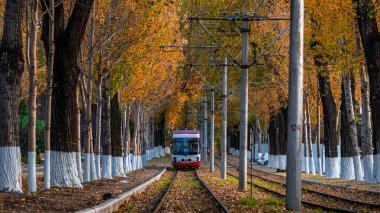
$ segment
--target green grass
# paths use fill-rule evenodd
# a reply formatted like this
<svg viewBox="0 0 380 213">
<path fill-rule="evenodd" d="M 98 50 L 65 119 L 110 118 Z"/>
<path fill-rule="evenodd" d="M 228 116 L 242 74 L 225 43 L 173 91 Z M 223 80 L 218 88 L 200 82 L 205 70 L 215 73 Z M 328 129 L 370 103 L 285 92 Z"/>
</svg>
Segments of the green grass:
<svg viewBox="0 0 380 213">
<path fill-rule="evenodd" d="M 263 205 L 269 206 L 273 206 L 277 207 L 284 206 L 285 204 L 285 200 L 280 198 L 272 197 L 270 198 L 269 198 L 265 200 L 264 200 L 260 203 Z"/>
<path fill-rule="evenodd" d="M 255 206 L 268 207 L 281 207 L 285 205 L 285 201 L 286 200 L 274 197 L 273 197 L 263 200 L 257 200 L 253 198 L 248 197 L 244 198 L 243 198 L 238 201 L 241 205 L 249 207 Z"/>
<path fill-rule="evenodd" d="M 238 201 L 241 205 L 250 207 L 255 206 L 259 204 L 259 201 L 253 198 L 243 198 Z"/>
<path fill-rule="evenodd" d="M 234 183 L 238 183 L 238 178 L 233 177 L 231 176 L 227 176 L 227 181 Z"/>
</svg>

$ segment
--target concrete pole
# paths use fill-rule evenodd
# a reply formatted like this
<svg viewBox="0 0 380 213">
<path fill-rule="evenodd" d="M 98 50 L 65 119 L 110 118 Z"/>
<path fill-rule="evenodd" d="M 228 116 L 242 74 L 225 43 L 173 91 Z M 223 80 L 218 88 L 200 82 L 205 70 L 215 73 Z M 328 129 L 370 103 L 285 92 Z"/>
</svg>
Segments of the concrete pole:
<svg viewBox="0 0 380 213">
<path fill-rule="evenodd" d="M 211 104 L 210 117 L 210 152 L 210 172 L 214 172 L 214 99 L 215 91 L 216 90 L 212 89 L 211 94 L 211 101 L 210 106 Z"/>
<path fill-rule="evenodd" d="M 290 55 L 289 78 L 289 100 L 287 133 L 287 154 L 286 187 L 286 209 L 297 212 L 301 211 L 301 154 L 302 132 L 303 93 L 303 45 L 304 23 L 304 0 L 291 0 L 291 15 L 290 38 Z"/>
<path fill-rule="evenodd" d="M 208 137 L 207 122 L 208 118 L 207 120 L 207 97 L 204 97 L 204 121 L 203 125 L 204 129 L 203 134 L 203 144 L 204 163 L 206 166 L 207 160 L 207 147 Z"/>
<path fill-rule="evenodd" d="M 227 58 L 224 58 L 223 65 L 224 65 L 223 69 L 222 88 L 222 132 L 221 157 L 221 179 L 226 179 L 227 175 L 226 173 L 227 163 Z"/>
<path fill-rule="evenodd" d="M 240 117 L 240 136 L 239 159 L 239 180 L 238 189 L 242 191 L 246 190 L 247 186 L 247 137 L 248 115 L 248 59 L 249 39 L 248 12 L 243 12 L 243 22 L 241 31 L 242 33 L 242 67 L 241 76 L 242 74 L 241 83 L 241 95 L 240 108 L 241 112 Z"/>
<path fill-rule="evenodd" d="M 201 110 L 199 103 L 199 99 L 197 103 L 199 108 L 198 107 L 197 113 L 198 125 L 198 129 L 200 133 L 200 145 L 199 150 L 201 154 L 201 158 L 203 158 L 203 137 L 202 128 L 203 130 L 202 123 L 202 118 L 201 114 L 202 114 Z"/>
</svg>

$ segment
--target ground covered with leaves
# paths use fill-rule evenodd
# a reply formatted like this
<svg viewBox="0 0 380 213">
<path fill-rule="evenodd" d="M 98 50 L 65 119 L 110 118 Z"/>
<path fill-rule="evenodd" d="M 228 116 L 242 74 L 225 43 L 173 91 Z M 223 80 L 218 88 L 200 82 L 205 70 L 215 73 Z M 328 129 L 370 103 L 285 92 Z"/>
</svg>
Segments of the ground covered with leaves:
<svg viewBox="0 0 380 213">
<path fill-rule="evenodd" d="M 170 157 L 150 160 L 146 168 L 128 173 L 125 177 L 116 177 L 111 180 L 105 180 L 105 179 L 88 182 L 83 184 L 83 189 L 55 188 L 48 190 L 43 190 L 43 177 L 39 175 L 37 182 L 38 188 L 39 190 L 35 193 L 27 193 L 27 179 L 23 177 L 23 189 L 25 193 L 14 193 L 0 192 L 0 212 L 72 212 L 91 207 L 104 202 L 103 195 L 110 193 L 114 197 L 121 194 L 146 181 L 163 170 L 164 165 L 170 161 Z"/>
<path fill-rule="evenodd" d="M 177 177 L 173 185 L 160 210 L 160 212 L 221 212 L 219 205 L 205 187 L 201 185 L 200 181 L 197 179 L 194 171 L 178 171 Z"/>
<path fill-rule="evenodd" d="M 344 201 L 340 199 L 328 197 L 315 193 L 309 192 L 311 191 L 320 192 L 338 197 L 339 198 L 348 199 L 361 202 L 380 205 L 380 193 L 372 192 L 358 188 L 351 188 L 328 185 L 320 183 L 315 183 L 303 181 L 302 186 L 303 190 L 303 194 L 302 196 L 304 200 L 336 208 L 344 208 L 353 211 L 367 211 L 380 210 L 378 207 L 371 206 L 367 206 L 362 204 L 356 204 L 353 202 Z M 286 181 L 285 177 L 285 173 L 278 174 L 272 169 L 264 167 L 256 167 L 258 170 L 255 169 L 253 173 L 253 182 L 263 186 L 279 192 L 285 194 L 285 187 L 284 185 Z M 229 156 L 229 162 L 236 166 L 238 165 L 238 158 Z M 236 167 L 233 169 L 229 170 L 237 175 Z M 361 182 L 355 181 L 350 182 L 356 182 L 356 186 Z M 322 178 L 326 181 L 328 179 Z M 247 171 L 250 172 L 250 169 Z M 266 168 L 264 172 L 264 168 Z"/>
<path fill-rule="evenodd" d="M 161 198 L 165 193 L 171 182 L 174 177 L 174 171 L 168 171 L 163 174 L 161 178 L 150 185 L 142 192 L 138 194 L 132 195 L 129 200 L 119 207 L 118 212 L 153 212 L 156 206 L 160 201 Z"/>
<path fill-rule="evenodd" d="M 285 212 L 285 199 L 281 198 L 257 188 L 253 188 L 251 197 L 250 188 L 249 186 L 247 191 L 238 191 L 238 179 L 233 177 L 229 176 L 224 180 L 220 180 L 220 170 L 216 169 L 212 174 L 209 170 L 205 168 L 201 168 L 198 172 L 199 176 L 205 183 L 216 195 L 227 207 L 231 212 Z"/>
</svg>

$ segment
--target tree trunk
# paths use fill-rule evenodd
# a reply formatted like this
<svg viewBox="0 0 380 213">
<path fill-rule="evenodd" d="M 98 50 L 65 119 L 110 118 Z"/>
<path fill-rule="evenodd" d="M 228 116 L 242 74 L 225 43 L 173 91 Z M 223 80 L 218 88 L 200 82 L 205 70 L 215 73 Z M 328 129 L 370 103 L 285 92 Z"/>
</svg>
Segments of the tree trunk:
<svg viewBox="0 0 380 213">
<path fill-rule="evenodd" d="M 111 101 L 111 133 L 112 155 L 112 176 L 125 176 L 124 172 L 123 163 L 122 145 L 121 134 L 121 117 L 119 101 L 119 90 L 113 97 Z"/>
<path fill-rule="evenodd" d="M 341 179 L 355 179 L 361 181 L 363 180 L 362 167 L 361 168 L 360 152 L 358 144 L 356 124 L 354 112 L 353 101 L 351 86 L 351 80 L 349 74 L 344 74 L 342 78 L 342 106 L 345 108 L 342 110 L 342 131 L 344 131 L 345 135 L 342 134 L 342 139 L 341 148 L 342 152 L 341 167 Z M 343 122 L 347 123 L 343 126 Z M 347 130 L 343 130 L 344 126 Z"/>
<path fill-rule="evenodd" d="M 262 140 L 262 136 L 260 122 L 259 116 L 257 113 L 256 117 L 255 136 L 256 139 L 255 140 L 258 145 L 257 144 L 258 148 L 258 157 L 261 157 L 262 153 L 262 146 L 261 148 Z"/>
<path fill-rule="evenodd" d="M 0 169 L 0 191 L 22 192 L 21 167 L 21 158 L 19 138 L 19 126 L 18 122 L 20 98 L 21 79 L 24 69 L 24 63 L 22 43 L 22 25 L 24 1 L 16 0 L 7 0 L 5 8 L 4 22 L 0 50 L 0 109 Z"/>
<path fill-rule="evenodd" d="M 306 110 L 304 110 L 303 123 L 304 127 L 303 130 L 303 137 L 304 153 L 304 157 L 305 173 L 308 174 L 310 173 L 309 162 L 309 153 L 308 149 L 309 149 L 308 145 L 309 141 L 309 137 L 308 134 L 309 134 L 307 126 L 307 115 Z"/>
<path fill-rule="evenodd" d="M 124 127 L 123 126 L 123 131 L 124 137 L 123 135 L 124 141 L 124 172 L 126 173 L 130 172 L 131 168 L 130 157 L 130 141 L 131 143 L 130 136 L 130 104 L 125 105 L 124 116 L 123 121 L 125 122 L 123 123 Z"/>
<path fill-rule="evenodd" d="M 92 130 L 92 79 L 93 57 L 93 42 L 95 30 L 94 23 L 95 25 L 94 12 L 91 17 L 90 24 L 89 49 L 87 61 L 87 80 L 86 103 L 86 118 L 85 149 L 84 157 L 85 165 L 85 171 L 84 181 L 96 180 L 97 178 L 96 172 L 95 168 L 94 155 L 92 148 L 93 143 Z"/>
<path fill-rule="evenodd" d="M 268 167 L 277 168 L 279 167 L 278 157 L 279 153 L 278 139 L 277 134 L 278 136 L 277 126 L 277 122 L 276 115 L 272 115 L 270 118 L 268 133 L 269 137 L 269 144 L 268 163 Z"/>
<path fill-rule="evenodd" d="M 320 146 L 321 136 L 321 127 L 320 110 L 320 105 L 319 100 L 318 98 L 317 105 L 317 137 L 316 135 L 317 140 L 316 145 L 317 143 L 317 149 L 318 167 L 318 175 L 322 176 L 323 171 L 322 167 L 321 144 Z"/>
<path fill-rule="evenodd" d="M 139 101 L 135 101 L 133 104 L 133 109 L 134 127 L 134 131 L 132 147 L 133 148 L 132 165 L 133 170 L 134 170 L 138 169 L 137 165 L 139 156 L 139 151 L 140 131 L 140 105 Z"/>
<path fill-rule="evenodd" d="M 51 177 L 51 185 L 61 187 L 82 187 L 77 170 L 75 153 L 77 148 L 76 133 L 76 128 L 78 124 L 76 118 L 76 91 L 80 69 L 78 65 L 78 56 L 80 52 L 81 45 L 94 1 L 95 0 L 77 0 L 67 24 L 65 24 L 65 12 L 64 4 L 60 4 L 56 6 L 55 17 L 55 42 L 56 48 L 54 58 L 54 67 L 52 99 L 52 128 L 51 135 L 53 143 L 51 145 L 51 160 L 52 164 Z M 45 20 L 43 25 L 45 33 L 49 27 Z M 49 45 L 45 41 L 45 48 Z M 48 15 L 45 15 L 45 19 L 48 19 Z"/>
<path fill-rule="evenodd" d="M 81 158 L 82 160 L 81 153 L 81 130 L 80 125 L 78 125 L 77 128 L 76 133 L 77 143 L 76 158 L 77 168 L 79 176 L 81 182 L 83 182 L 82 167 L 82 163 Z M 80 96 L 78 92 L 77 95 L 77 115 L 76 117 L 78 124 L 80 124 L 81 116 L 79 100 Z"/>
<path fill-rule="evenodd" d="M 102 89 L 102 114 L 101 112 L 102 120 L 101 136 L 102 146 L 102 154 L 101 159 L 102 163 L 102 178 L 111 179 L 112 179 L 112 160 L 111 137 L 111 112 L 110 107 L 111 109 L 110 102 L 110 80 L 109 75 L 106 75 L 103 80 Z"/>
<path fill-rule="evenodd" d="M 365 55 L 369 78 L 370 92 L 371 97 L 370 101 L 372 112 L 372 123 L 374 127 L 380 127 L 380 35 L 378 30 L 378 26 L 375 14 L 376 10 L 375 6 L 372 0 L 354 0 L 353 3 L 356 8 L 357 19 L 363 47 Z M 374 181 L 380 184 L 380 128 L 373 128 L 374 154 Z"/>
<path fill-rule="evenodd" d="M 28 141 L 28 192 L 36 192 L 37 188 L 36 181 L 36 117 L 37 105 L 36 101 L 37 97 L 37 46 L 36 48 L 37 43 L 38 31 L 37 27 L 38 21 L 38 5 L 37 0 L 31 0 L 30 5 L 31 9 L 30 32 L 29 46 L 29 69 L 29 118 Z"/>
<path fill-rule="evenodd" d="M 307 145 L 308 147 L 308 152 L 309 160 L 310 168 L 309 166 L 312 175 L 316 175 L 314 160 L 313 152 L 312 147 L 312 142 L 311 125 L 311 120 L 310 115 L 311 117 L 311 111 L 309 103 L 309 99 L 307 96 L 306 101 L 306 115 L 307 123 L 308 141 Z"/>
<path fill-rule="evenodd" d="M 281 107 L 278 119 L 278 127 L 279 131 L 278 135 L 279 153 L 279 169 L 282 170 L 286 170 L 287 156 L 286 158 L 287 150 L 287 130 L 286 125 L 287 123 L 288 111 L 286 107 Z"/>
<path fill-rule="evenodd" d="M 52 89 L 53 75 L 55 52 L 55 0 L 51 0 L 49 1 L 45 1 L 46 4 L 42 4 L 43 12 L 49 11 L 49 13 L 46 13 L 43 18 L 43 27 L 41 36 L 44 43 L 47 66 L 46 89 L 45 119 L 44 149 L 44 189 L 50 189 L 50 183 L 51 177 L 50 170 L 50 166 L 51 134 L 51 119 L 52 97 Z M 48 8 L 46 8 L 48 4 Z"/>
<path fill-rule="evenodd" d="M 326 155 L 325 162 L 326 166 L 325 171 L 326 178 L 339 178 L 340 174 L 339 162 L 338 155 L 337 144 L 338 146 L 337 120 L 337 113 L 336 104 L 334 98 L 332 94 L 329 76 L 324 73 L 323 74 L 319 73 L 318 78 L 320 94 L 322 102 L 323 110 L 324 129 L 324 133 L 325 143 L 324 141 L 325 149 L 325 157 Z"/>
<path fill-rule="evenodd" d="M 103 82 L 101 74 L 99 74 L 98 80 L 96 85 L 97 87 L 96 92 L 97 98 L 97 102 L 96 121 L 96 131 L 95 152 L 95 167 L 96 173 L 98 178 L 101 178 L 100 160 L 101 152 L 100 145 L 101 147 L 101 141 L 102 121 L 102 88 Z"/>
<path fill-rule="evenodd" d="M 268 130 L 269 136 L 269 157 L 268 162 L 269 160 L 268 166 L 270 167 L 277 168 L 283 170 L 287 169 L 286 168 L 286 127 L 286 109 L 284 108 L 279 109 L 274 115 L 271 116 L 271 119 L 269 125 L 269 132 Z"/>
<path fill-rule="evenodd" d="M 369 89 L 368 76 L 364 68 L 361 72 L 361 91 L 362 103 L 361 126 L 361 154 L 363 158 L 364 174 L 364 180 L 368 182 L 373 182 L 373 154 L 372 133 L 372 127 L 370 101 Z"/>
</svg>

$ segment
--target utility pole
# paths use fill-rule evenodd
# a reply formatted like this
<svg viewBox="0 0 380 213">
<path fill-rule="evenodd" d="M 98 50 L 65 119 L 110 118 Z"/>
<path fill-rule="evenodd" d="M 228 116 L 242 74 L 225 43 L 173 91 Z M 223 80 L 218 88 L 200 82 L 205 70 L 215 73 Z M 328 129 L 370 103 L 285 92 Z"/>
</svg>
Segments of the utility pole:
<svg viewBox="0 0 380 213">
<path fill-rule="evenodd" d="M 211 92 L 210 115 L 210 134 L 210 172 L 214 172 L 214 109 L 214 101 L 215 89 L 212 89 Z"/>
<path fill-rule="evenodd" d="M 222 131 L 221 158 L 221 179 L 226 179 L 227 173 L 226 175 L 227 165 L 227 66 L 225 66 L 223 68 L 222 89 Z M 224 63 L 222 64 L 227 65 L 227 58 L 224 58 Z"/>
<path fill-rule="evenodd" d="M 304 0 L 291 0 L 291 16 L 290 39 L 290 55 L 289 78 L 289 100 L 287 133 L 287 159 L 286 182 L 286 209 L 289 210 L 299 212 L 301 209 L 301 153 L 302 131 L 303 92 L 303 45 L 304 23 Z"/>
<path fill-rule="evenodd" d="M 205 96 L 203 102 L 204 100 L 204 124 L 203 122 L 204 127 L 203 138 L 203 144 L 204 163 L 206 166 L 207 160 L 207 144 L 208 140 L 207 123 L 208 119 L 207 118 L 207 96 Z"/>
<path fill-rule="evenodd" d="M 242 56 L 241 87 L 240 116 L 240 130 L 239 165 L 239 180 L 238 189 L 244 191 L 247 187 L 247 137 L 248 115 L 248 69 L 249 65 L 248 62 L 249 40 L 249 34 L 250 30 L 248 25 L 249 21 L 248 16 L 248 12 L 243 12 L 242 23 L 242 30 L 241 28 L 242 36 Z"/>
<path fill-rule="evenodd" d="M 230 59 L 234 63 L 242 68 L 241 75 L 242 73 L 241 84 L 240 119 L 240 129 L 239 174 L 239 180 L 238 189 L 242 191 L 246 190 L 247 186 L 247 138 L 248 116 L 248 68 L 254 65 L 258 65 L 258 62 L 271 47 L 286 31 L 290 25 L 287 25 L 262 52 L 258 56 L 253 59 L 252 63 L 248 62 L 249 52 L 248 50 L 249 46 L 249 21 L 280 21 L 289 20 L 289 18 L 271 18 L 264 16 L 258 16 L 256 12 L 253 12 L 252 16 L 249 15 L 249 12 L 245 11 L 241 17 L 237 11 L 234 16 L 228 16 L 225 11 L 222 18 L 204 17 L 191 17 L 188 19 L 197 21 L 199 25 L 214 41 L 225 53 Z M 242 22 L 242 27 L 240 30 L 242 34 L 242 63 L 240 64 L 227 49 L 207 28 L 203 23 L 202 25 L 202 21 L 222 21 L 235 22 L 237 21 Z"/>
<path fill-rule="evenodd" d="M 203 141 L 203 128 L 202 113 L 201 100 L 198 100 L 199 107 L 198 110 L 198 128 L 200 132 L 200 142 L 201 148 L 200 146 L 201 158 L 205 157 L 204 156 L 203 151 L 204 142 Z"/>
</svg>

